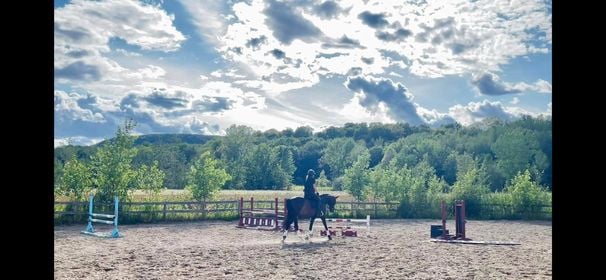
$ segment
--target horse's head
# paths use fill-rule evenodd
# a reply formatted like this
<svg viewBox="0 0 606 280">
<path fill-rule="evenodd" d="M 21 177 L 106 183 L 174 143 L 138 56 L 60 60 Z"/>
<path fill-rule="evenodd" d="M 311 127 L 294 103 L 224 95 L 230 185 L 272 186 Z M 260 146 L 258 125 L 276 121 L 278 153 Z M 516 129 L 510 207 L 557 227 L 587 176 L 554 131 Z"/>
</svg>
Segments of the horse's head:
<svg viewBox="0 0 606 280">
<path fill-rule="evenodd" d="M 321 197 L 322 201 L 324 201 L 328 207 L 328 209 L 330 212 L 334 212 L 334 207 L 336 203 L 336 198 L 337 200 L 338 196 L 334 196 L 327 194 L 323 194 L 319 197 Z"/>
</svg>

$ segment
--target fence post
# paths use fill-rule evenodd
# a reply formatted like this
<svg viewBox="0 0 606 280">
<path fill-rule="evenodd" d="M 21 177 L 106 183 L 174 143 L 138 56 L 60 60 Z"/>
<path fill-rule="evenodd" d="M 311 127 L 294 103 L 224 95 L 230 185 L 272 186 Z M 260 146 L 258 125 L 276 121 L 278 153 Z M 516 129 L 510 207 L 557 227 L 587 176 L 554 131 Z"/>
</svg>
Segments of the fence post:
<svg viewBox="0 0 606 280">
<path fill-rule="evenodd" d="M 163 202 L 163 219 L 165 222 L 166 218 L 167 206 L 166 202 L 167 201 Z"/>
<path fill-rule="evenodd" d="M 354 207 L 354 201 L 352 201 L 351 204 L 351 210 L 352 218 L 355 218 L 356 216 L 355 210 Z"/>
<path fill-rule="evenodd" d="M 377 204 L 375 200 L 374 205 L 374 215 L 376 219 L 377 216 Z"/>
<path fill-rule="evenodd" d="M 206 211 L 206 201 L 202 201 L 201 204 L 201 210 L 202 218 L 205 219 L 206 219 L 207 214 Z"/>
</svg>

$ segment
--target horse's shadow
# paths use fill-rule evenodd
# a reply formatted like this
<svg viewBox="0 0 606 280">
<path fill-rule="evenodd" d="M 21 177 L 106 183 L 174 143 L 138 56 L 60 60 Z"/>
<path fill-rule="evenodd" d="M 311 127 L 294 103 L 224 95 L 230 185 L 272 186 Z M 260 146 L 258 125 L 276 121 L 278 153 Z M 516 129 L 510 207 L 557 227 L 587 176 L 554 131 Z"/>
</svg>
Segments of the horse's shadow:
<svg viewBox="0 0 606 280">
<path fill-rule="evenodd" d="M 335 242 L 335 240 L 330 241 L 326 240 L 317 240 L 315 241 L 310 241 L 294 242 L 282 243 L 282 249 L 293 249 L 298 248 L 296 249 L 316 250 L 322 248 L 328 247 L 329 248 L 335 246 L 340 246 L 344 244 L 341 242 Z"/>
</svg>

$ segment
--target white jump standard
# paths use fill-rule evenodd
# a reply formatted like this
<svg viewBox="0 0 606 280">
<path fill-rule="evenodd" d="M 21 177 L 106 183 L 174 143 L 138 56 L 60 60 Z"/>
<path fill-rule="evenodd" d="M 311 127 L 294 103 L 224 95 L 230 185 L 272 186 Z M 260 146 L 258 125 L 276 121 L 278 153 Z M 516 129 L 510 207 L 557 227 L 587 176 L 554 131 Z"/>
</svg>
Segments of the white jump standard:
<svg viewBox="0 0 606 280">
<path fill-rule="evenodd" d="M 118 230 L 118 217 L 119 201 L 118 196 L 114 197 L 114 215 L 108 214 L 93 213 L 93 205 L 94 195 L 90 195 L 89 205 L 88 222 L 86 230 L 80 232 L 81 233 L 100 237 L 104 237 L 117 238 L 121 236 Z M 106 224 L 114 226 L 111 233 L 104 233 L 96 232 L 92 224 L 93 222 Z M 112 219 L 108 220 L 95 219 L 96 217 L 101 218 Z"/>
</svg>

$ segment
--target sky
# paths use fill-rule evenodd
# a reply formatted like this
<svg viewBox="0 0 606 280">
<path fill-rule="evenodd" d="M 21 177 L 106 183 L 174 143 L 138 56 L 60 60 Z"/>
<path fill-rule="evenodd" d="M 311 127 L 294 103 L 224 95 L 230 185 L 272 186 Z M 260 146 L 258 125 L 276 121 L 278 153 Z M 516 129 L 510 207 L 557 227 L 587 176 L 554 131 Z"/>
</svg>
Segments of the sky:
<svg viewBox="0 0 606 280">
<path fill-rule="evenodd" d="M 56 147 L 67 144 L 88 145 L 113 137 L 118 126 L 132 118 L 137 124 L 134 134 L 181 133 L 223 135 L 230 125 L 245 125 L 261 131 L 311 126 L 316 133 L 330 126 L 364 122 L 424 124 L 433 127 L 456 122 L 467 126 L 491 117 L 509 121 L 524 115 L 551 117 L 552 91 L 552 1 L 458 0 L 433 1 L 293 0 L 204 1 L 196 0 L 147 1 L 54 1 L 54 138 Z"/>
</svg>

